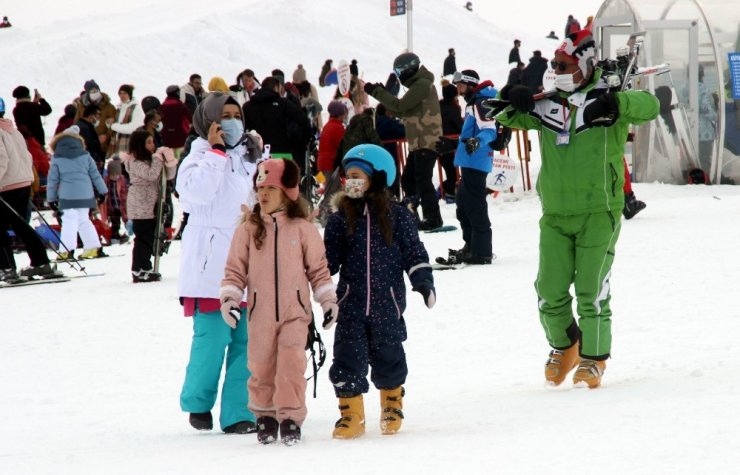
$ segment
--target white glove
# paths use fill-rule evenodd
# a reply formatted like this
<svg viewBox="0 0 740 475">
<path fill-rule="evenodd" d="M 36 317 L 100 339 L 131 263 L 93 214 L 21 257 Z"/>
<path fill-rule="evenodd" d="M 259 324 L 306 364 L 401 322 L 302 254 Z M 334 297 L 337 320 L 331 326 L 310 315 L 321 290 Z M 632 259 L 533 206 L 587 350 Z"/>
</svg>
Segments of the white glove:
<svg viewBox="0 0 740 475">
<path fill-rule="evenodd" d="M 324 303 L 321 305 L 324 312 L 324 318 L 322 324 L 322 328 L 325 330 L 329 330 L 333 326 L 337 319 L 339 310 L 336 301 L 332 300 Z"/>
</svg>

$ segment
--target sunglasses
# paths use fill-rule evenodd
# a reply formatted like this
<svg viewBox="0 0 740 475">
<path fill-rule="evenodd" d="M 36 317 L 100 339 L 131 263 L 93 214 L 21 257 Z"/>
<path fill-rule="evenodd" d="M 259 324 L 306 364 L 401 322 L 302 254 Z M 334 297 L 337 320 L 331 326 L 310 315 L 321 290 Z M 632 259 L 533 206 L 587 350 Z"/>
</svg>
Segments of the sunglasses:
<svg viewBox="0 0 740 475">
<path fill-rule="evenodd" d="M 551 66 L 553 70 L 562 72 L 573 66 L 577 66 L 575 63 L 557 62 L 555 60 L 551 60 L 550 62 L 550 66 Z"/>
</svg>

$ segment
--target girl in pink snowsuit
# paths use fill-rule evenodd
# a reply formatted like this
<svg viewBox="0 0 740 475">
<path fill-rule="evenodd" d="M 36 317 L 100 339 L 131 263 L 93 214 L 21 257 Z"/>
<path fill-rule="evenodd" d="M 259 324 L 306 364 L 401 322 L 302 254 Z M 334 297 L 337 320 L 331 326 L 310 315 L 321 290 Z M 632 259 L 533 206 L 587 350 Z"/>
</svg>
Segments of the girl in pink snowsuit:
<svg viewBox="0 0 740 475">
<path fill-rule="evenodd" d="M 300 428 L 307 414 L 305 401 L 306 381 L 304 377 L 307 364 L 305 349 L 312 316 L 309 287 L 313 290 L 314 300 L 320 304 L 324 313 L 324 329 L 330 328 L 337 316 L 336 294 L 327 263 L 323 241 L 316 227 L 307 219 L 308 213 L 305 201 L 298 194 L 299 169 L 292 160 L 268 159 L 259 164 L 255 184 L 259 201 L 250 214 L 246 213 L 231 242 L 220 293 L 222 315 L 227 324 L 235 328 L 240 312 L 230 312 L 239 307 L 245 288 L 248 288 L 248 367 L 252 374 L 248 382 L 249 408 L 257 417 L 259 443 L 268 444 L 277 440 L 278 428 L 284 444 L 291 445 L 300 440 Z"/>
</svg>

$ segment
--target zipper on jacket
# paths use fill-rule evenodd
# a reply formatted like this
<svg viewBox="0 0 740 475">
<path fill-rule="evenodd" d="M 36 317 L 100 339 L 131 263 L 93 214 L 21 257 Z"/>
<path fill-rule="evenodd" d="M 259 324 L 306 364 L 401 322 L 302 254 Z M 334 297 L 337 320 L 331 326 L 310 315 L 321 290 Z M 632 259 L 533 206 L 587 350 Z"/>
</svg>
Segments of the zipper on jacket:
<svg viewBox="0 0 740 475">
<path fill-rule="evenodd" d="M 616 171 L 614 168 L 613 164 L 609 164 L 612 176 L 612 181 L 611 185 L 612 191 L 612 196 L 616 196 L 616 184 L 618 180 L 618 176 Z"/>
<path fill-rule="evenodd" d="M 367 202 L 365 205 L 364 212 L 366 219 L 366 273 L 367 279 L 366 283 L 367 287 L 366 316 L 369 316 L 371 298 L 371 294 L 370 259 L 370 252 L 371 248 L 370 243 L 370 234 L 371 230 L 370 221 L 370 217 Z"/>
<path fill-rule="evenodd" d="M 210 238 L 209 243 L 208 251 L 205 258 L 202 269 L 203 273 L 206 269 L 206 267 L 210 256 L 213 249 L 213 241 L 215 237 L 215 234 L 212 234 Z"/>
<path fill-rule="evenodd" d="M 401 315 L 401 311 L 396 299 L 395 294 L 393 287 L 390 287 L 390 291 L 392 299 L 396 309 L 398 318 L 400 321 Z"/>
<path fill-rule="evenodd" d="M 276 321 L 279 321 L 279 306 L 278 265 L 278 227 L 276 218 L 272 217 L 273 221 L 275 234 L 274 239 L 274 274 L 275 278 L 274 280 L 275 290 L 274 288 L 275 296 L 275 301 Z"/>
<path fill-rule="evenodd" d="M 251 307 L 248 312 L 248 321 L 251 321 L 252 316 L 255 306 L 256 308 L 257 296 L 257 291 L 255 290 L 253 294 L 253 301 Z"/>
</svg>

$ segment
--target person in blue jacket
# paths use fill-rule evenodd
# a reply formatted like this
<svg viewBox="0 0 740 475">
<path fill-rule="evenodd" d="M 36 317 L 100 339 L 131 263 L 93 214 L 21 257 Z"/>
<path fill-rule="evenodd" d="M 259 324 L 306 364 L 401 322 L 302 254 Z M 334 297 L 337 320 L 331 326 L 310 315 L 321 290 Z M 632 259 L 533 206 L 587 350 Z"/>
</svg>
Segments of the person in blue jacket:
<svg viewBox="0 0 740 475">
<path fill-rule="evenodd" d="M 381 429 L 384 434 L 393 434 L 400 430 L 403 416 L 402 410 L 403 386 L 408 372 L 403 344 L 407 336 L 403 314 L 406 304 L 405 271 L 408 275 L 413 289 L 421 294 L 427 307 L 432 308 L 436 299 L 433 276 L 426 249 L 419 238 L 415 220 L 410 211 L 392 198 L 388 188 L 394 181 L 396 173 L 393 158 L 384 148 L 371 144 L 362 144 L 349 149 L 342 162 L 347 178 L 345 191 L 334 198 L 336 210 L 329 218 L 324 235 L 324 239 L 330 272 L 339 275 L 337 291 L 339 309 L 333 351 L 333 360 L 329 375 L 339 401 L 341 418 L 335 425 L 333 438 L 348 439 L 361 436 L 365 430 L 363 395 L 369 388 L 367 377 L 369 364 L 372 368 L 371 380 L 381 393 Z"/>
<path fill-rule="evenodd" d="M 453 164 L 461 169 L 461 179 L 456 195 L 456 217 L 460 223 L 465 244 L 462 249 L 450 252 L 450 260 L 472 264 L 490 264 L 494 258 L 492 250 L 492 236 L 491 223 L 488 215 L 486 179 L 492 168 L 493 149 L 491 145 L 497 135 L 495 121 L 486 119 L 482 104 L 485 99 L 495 98 L 497 94 L 492 82 L 488 80 L 481 82 L 478 73 L 470 68 L 455 74 L 453 80 L 459 94 L 463 96 L 466 102 L 465 115 Z"/>
</svg>

